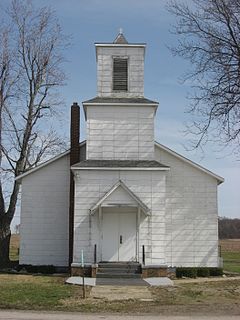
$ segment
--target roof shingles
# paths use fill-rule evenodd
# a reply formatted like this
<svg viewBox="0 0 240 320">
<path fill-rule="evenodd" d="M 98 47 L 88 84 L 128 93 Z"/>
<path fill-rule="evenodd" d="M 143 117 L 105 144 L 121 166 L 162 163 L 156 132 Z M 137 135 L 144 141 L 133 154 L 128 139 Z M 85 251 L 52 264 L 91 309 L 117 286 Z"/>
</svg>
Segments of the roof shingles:
<svg viewBox="0 0 240 320">
<path fill-rule="evenodd" d="M 84 160 L 72 166 L 72 168 L 105 168 L 103 167 L 110 168 L 165 168 L 169 168 L 170 167 L 164 165 L 157 161 L 153 160 Z"/>
<path fill-rule="evenodd" d="M 158 104 L 158 102 L 154 101 L 148 99 L 143 97 L 141 98 L 124 98 L 106 97 L 95 97 L 95 98 L 88 100 L 84 101 L 82 105 L 87 104 L 94 103 L 98 104 L 99 103 L 103 104 L 120 103 L 124 103 L 149 104 Z"/>
</svg>

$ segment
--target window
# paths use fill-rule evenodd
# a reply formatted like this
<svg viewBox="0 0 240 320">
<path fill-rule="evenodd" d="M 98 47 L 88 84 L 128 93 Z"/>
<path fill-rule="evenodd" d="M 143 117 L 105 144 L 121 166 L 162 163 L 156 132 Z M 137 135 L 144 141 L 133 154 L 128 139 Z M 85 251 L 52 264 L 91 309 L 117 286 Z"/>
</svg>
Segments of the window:
<svg viewBox="0 0 240 320">
<path fill-rule="evenodd" d="M 116 91 L 128 91 L 128 59 L 124 58 L 114 58 L 113 61 L 113 90 Z"/>
</svg>

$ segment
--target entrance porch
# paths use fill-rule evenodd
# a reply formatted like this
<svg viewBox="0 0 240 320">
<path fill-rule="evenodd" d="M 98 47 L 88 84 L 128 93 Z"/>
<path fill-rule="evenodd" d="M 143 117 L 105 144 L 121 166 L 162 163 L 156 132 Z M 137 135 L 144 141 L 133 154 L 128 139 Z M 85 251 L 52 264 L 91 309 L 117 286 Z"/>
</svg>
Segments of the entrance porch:
<svg viewBox="0 0 240 320">
<path fill-rule="evenodd" d="M 151 185 L 146 187 L 139 185 L 138 181 L 131 185 L 131 189 L 122 181 L 118 179 L 118 182 L 95 202 L 95 205 L 93 201 L 87 212 L 87 204 L 91 195 L 95 196 L 98 192 L 89 193 L 87 199 L 79 199 L 79 203 L 76 204 L 77 208 L 75 220 L 74 260 L 72 264 L 72 272 L 76 275 L 80 275 L 83 270 L 87 269 L 89 275 L 95 277 L 102 273 L 106 273 L 110 274 L 114 273 L 120 277 L 124 273 L 128 273 L 129 269 L 129 265 L 138 264 L 137 271 L 138 276 L 142 277 L 155 276 L 166 276 L 166 265 L 163 265 L 164 261 L 164 220 L 163 216 L 156 218 L 157 211 L 155 209 L 153 217 L 152 212 L 153 201 L 152 200 Z M 84 268 L 82 268 L 81 254 L 84 254 Z M 152 178 L 150 172 L 145 177 L 151 179 L 152 184 Z M 158 205 L 154 198 L 154 208 Z M 85 188 L 82 184 L 77 187 Z M 89 213 L 83 216 L 83 212 Z M 99 186 L 94 186 L 95 190 Z M 146 204 L 147 203 L 151 208 L 151 210 Z M 160 223 L 154 224 L 160 220 Z"/>
<path fill-rule="evenodd" d="M 97 262 L 139 262 L 140 251 L 139 236 L 139 231 L 141 222 L 145 217 L 149 215 L 150 209 L 137 197 L 121 180 L 109 190 L 109 192 L 92 207 L 90 211 L 91 215 L 96 217 L 94 220 L 97 225 L 98 235 L 98 244 L 95 248 L 97 251 L 95 255 Z"/>
</svg>

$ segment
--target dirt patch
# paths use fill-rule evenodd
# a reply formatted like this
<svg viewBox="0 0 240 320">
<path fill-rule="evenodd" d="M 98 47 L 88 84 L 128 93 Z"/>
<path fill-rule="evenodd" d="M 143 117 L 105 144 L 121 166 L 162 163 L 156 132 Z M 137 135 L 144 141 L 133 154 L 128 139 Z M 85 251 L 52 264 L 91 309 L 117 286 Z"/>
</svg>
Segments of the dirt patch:
<svg viewBox="0 0 240 320">
<path fill-rule="evenodd" d="M 184 305 L 193 304 L 206 303 L 211 304 L 220 303 L 222 302 L 223 304 L 228 303 L 235 302 L 240 304 L 239 298 L 240 296 L 240 279 L 236 279 L 235 281 L 230 280 L 222 281 L 215 281 L 192 283 L 180 283 L 176 286 L 169 288 L 153 288 L 151 289 L 154 299 L 164 304 L 186 304 Z"/>
<path fill-rule="evenodd" d="M 97 287 L 93 287 L 91 293 L 91 297 L 97 299 L 105 299 L 111 301 L 117 300 L 121 300 L 140 299 L 138 300 L 149 299 L 145 301 L 148 301 L 152 299 L 151 293 L 148 288 L 149 287 L 131 286 L 95 286 Z"/>
<path fill-rule="evenodd" d="M 84 300 L 77 296 L 66 299 L 63 303 L 67 308 L 73 310 L 94 312 L 101 313 L 112 313 L 135 314 L 135 315 L 144 314 L 179 315 L 179 316 L 190 315 L 240 315 L 240 278 L 234 281 L 227 280 L 225 281 L 219 281 L 199 283 L 184 283 L 171 287 L 127 287 L 101 286 L 94 288 L 89 298 Z M 143 296 L 137 291 L 144 289 Z"/>
</svg>

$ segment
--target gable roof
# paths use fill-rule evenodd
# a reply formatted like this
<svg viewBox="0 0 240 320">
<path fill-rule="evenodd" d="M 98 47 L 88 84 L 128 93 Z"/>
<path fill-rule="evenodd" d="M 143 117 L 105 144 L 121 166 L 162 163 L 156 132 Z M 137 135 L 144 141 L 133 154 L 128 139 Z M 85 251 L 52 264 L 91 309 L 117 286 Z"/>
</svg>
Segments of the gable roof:
<svg viewBox="0 0 240 320">
<path fill-rule="evenodd" d="M 118 187 L 122 187 L 128 194 L 133 200 L 135 200 L 138 205 L 146 215 L 150 215 L 150 209 L 134 194 L 126 185 L 123 181 L 119 180 L 100 200 L 90 209 L 90 214 L 93 215 L 94 213 L 101 205 Z M 117 205 L 119 205 L 118 203 Z"/>
<path fill-rule="evenodd" d="M 27 176 L 52 163 L 60 159 L 69 154 L 70 154 L 70 149 L 67 150 L 53 157 L 48 160 L 41 163 L 35 167 L 34 167 L 15 177 L 15 180 L 18 181 Z M 80 142 L 79 146 L 81 147 L 85 145 L 86 144 L 86 140 L 83 140 L 85 141 Z"/>
<path fill-rule="evenodd" d="M 224 178 L 214 173 L 200 165 L 196 163 L 181 155 L 167 147 L 155 141 L 155 146 L 161 149 L 162 149 L 172 155 L 185 162 L 199 170 L 211 176 L 217 180 L 219 185 L 220 184 L 224 182 Z M 19 181 L 26 176 L 27 176 L 40 169 L 69 154 L 71 150 L 68 150 L 46 161 L 16 177 L 15 180 Z M 80 147 L 86 144 L 86 140 L 85 140 L 80 143 Z"/>
<path fill-rule="evenodd" d="M 48 165 L 69 154 L 70 154 L 70 150 L 68 150 L 64 152 L 59 154 L 60 155 L 55 156 L 52 158 L 38 165 L 37 166 L 30 169 L 21 174 L 16 177 L 15 178 L 16 181 L 18 181 L 32 173 Z"/>
<path fill-rule="evenodd" d="M 202 166 L 183 156 L 167 147 L 155 141 L 155 145 L 159 148 L 162 149 L 170 154 L 183 161 L 187 163 L 197 169 L 209 175 L 218 180 L 218 184 L 220 184 L 224 182 L 224 178 L 216 174 Z"/>
</svg>

